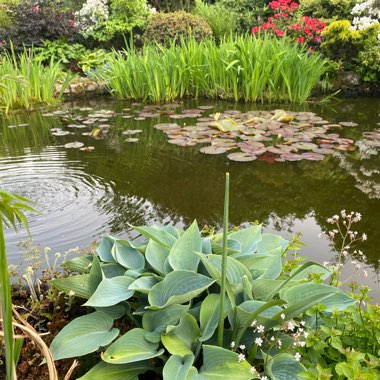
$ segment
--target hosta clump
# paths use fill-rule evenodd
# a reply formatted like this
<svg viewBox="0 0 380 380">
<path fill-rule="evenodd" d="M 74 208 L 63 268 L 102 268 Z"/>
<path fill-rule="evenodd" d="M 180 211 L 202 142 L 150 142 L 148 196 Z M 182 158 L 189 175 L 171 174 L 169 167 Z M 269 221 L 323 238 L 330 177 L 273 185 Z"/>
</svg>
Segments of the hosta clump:
<svg viewBox="0 0 380 380">
<path fill-rule="evenodd" d="M 222 246 L 223 234 L 201 233 L 195 220 L 187 230 L 183 231 L 173 227 L 134 227 L 145 239 L 139 242 L 120 239 L 105 235 L 97 249 L 97 255 L 76 258 L 65 263 L 65 268 L 80 274 L 55 281 L 54 285 L 62 291 L 74 291 L 77 296 L 86 299 L 85 306 L 94 307 L 94 312 L 71 321 L 57 336 L 50 347 L 55 360 L 83 355 L 102 348 L 101 361 L 80 379 L 97 379 L 107 375 L 109 379 L 137 379 L 139 374 L 152 370 L 163 375 L 163 379 L 214 379 L 222 375 L 227 379 L 252 379 L 265 374 L 273 379 L 298 378 L 298 374 L 305 371 L 293 342 L 301 342 L 300 335 L 295 335 L 301 327 L 307 328 L 308 319 L 301 320 L 306 311 L 318 304 L 323 304 L 327 313 L 334 306 L 338 311 L 354 304 L 354 300 L 335 287 L 323 284 L 322 280 L 330 276 L 329 270 L 316 263 L 308 263 L 293 269 L 290 273 L 283 271 L 283 262 L 290 243 L 277 235 L 262 233 L 260 225 L 229 231 L 227 242 L 226 294 L 220 294 L 222 278 Z M 113 322 L 122 317 L 130 318 L 135 327 L 120 336 L 119 329 L 113 327 Z M 222 326 L 222 335 L 217 333 L 218 325 Z M 225 309 L 220 313 L 221 301 Z"/>
</svg>

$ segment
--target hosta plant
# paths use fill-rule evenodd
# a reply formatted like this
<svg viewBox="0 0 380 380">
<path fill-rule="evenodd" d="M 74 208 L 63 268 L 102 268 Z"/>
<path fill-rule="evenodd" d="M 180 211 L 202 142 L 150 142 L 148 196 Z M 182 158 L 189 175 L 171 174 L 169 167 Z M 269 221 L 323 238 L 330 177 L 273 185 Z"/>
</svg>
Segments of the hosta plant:
<svg viewBox="0 0 380 380">
<path fill-rule="evenodd" d="M 307 369 L 301 364 L 297 346 L 303 346 L 300 332 L 307 327 L 308 319 L 303 317 L 309 309 L 317 305 L 323 305 L 325 311 L 342 310 L 357 302 L 337 288 L 323 283 L 331 274 L 327 268 L 310 262 L 286 271 L 283 266 L 290 243 L 279 236 L 262 232 L 261 225 L 227 231 L 226 212 L 224 233 L 201 232 L 195 220 L 185 231 L 169 226 L 134 227 L 143 239 L 134 242 L 107 235 L 103 237 L 95 256 L 86 256 L 73 259 L 64 264 L 66 269 L 80 274 L 55 280 L 54 285 L 62 291 L 72 292 L 85 300 L 84 305 L 95 310 L 70 322 L 55 338 L 50 347 L 54 360 L 84 355 L 101 349 L 101 361 L 80 379 L 137 379 L 138 375 L 152 370 L 162 375 L 164 379 L 209 380 L 218 378 L 251 379 L 266 375 L 273 379 L 296 379 Z M 134 327 L 122 334 L 114 325 L 115 320 L 119 328 L 126 319 Z"/>
</svg>

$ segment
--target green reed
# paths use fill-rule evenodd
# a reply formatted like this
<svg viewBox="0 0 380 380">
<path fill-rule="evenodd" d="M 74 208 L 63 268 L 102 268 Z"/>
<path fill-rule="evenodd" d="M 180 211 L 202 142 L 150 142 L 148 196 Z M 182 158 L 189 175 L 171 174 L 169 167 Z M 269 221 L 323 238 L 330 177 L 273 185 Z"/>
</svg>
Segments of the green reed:
<svg viewBox="0 0 380 380">
<path fill-rule="evenodd" d="M 168 48 L 158 45 L 148 45 L 138 52 L 134 47 L 128 48 L 122 52 L 114 52 L 105 67 L 95 72 L 95 76 L 105 83 L 112 94 L 121 99 L 132 99 L 155 102 L 166 101 L 188 97 L 203 97 L 250 101 L 288 101 L 301 104 L 308 99 L 313 89 L 317 87 L 329 67 L 328 61 L 322 58 L 316 53 L 312 54 L 303 47 L 286 40 L 263 35 L 264 36 L 249 36 L 227 37 L 217 46 L 211 39 L 197 42 L 192 38 L 181 40 L 181 44 L 172 43 Z"/>
<path fill-rule="evenodd" d="M 40 103 L 47 104 L 52 104 L 59 101 L 68 85 L 71 78 L 67 75 L 62 82 L 61 90 L 57 93 L 56 85 L 63 77 L 59 62 L 54 62 L 52 59 L 46 67 L 32 49 L 28 49 L 17 55 L 14 51 L 9 52 L 5 51 L 0 59 L 0 108 L 3 108 L 7 114 L 11 108 L 20 108 L 31 109 L 33 105 Z"/>
</svg>

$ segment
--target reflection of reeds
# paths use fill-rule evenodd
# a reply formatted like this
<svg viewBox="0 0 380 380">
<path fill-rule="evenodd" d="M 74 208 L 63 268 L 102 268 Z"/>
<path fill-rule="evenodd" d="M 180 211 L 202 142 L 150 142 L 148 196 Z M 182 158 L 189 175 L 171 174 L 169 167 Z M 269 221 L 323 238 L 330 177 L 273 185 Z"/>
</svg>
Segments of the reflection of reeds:
<svg viewBox="0 0 380 380">
<path fill-rule="evenodd" d="M 55 87 L 62 74 L 59 66 L 59 62 L 50 61 L 46 68 L 42 63 L 38 56 L 34 54 L 33 49 L 29 49 L 18 55 L 11 51 L 11 53 L 4 52 L 0 62 L 0 108 L 5 109 L 6 114 L 12 108 L 22 107 L 30 110 L 34 104 L 39 103 L 51 104 L 60 99 L 71 78 L 68 75 L 62 84 L 60 92 L 56 94 Z"/>
<path fill-rule="evenodd" d="M 146 45 L 141 53 L 130 47 L 122 53 L 114 52 L 106 66 L 96 73 L 97 77 L 106 83 L 110 92 L 120 99 L 134 99 L 147 100 L 155 102 L 187 97 L 204 97 L 251 101 L 289 101 L 302 104 L 309 96 L 312 90 L 319 82 L 328 69 L 328 61 L 322 59 L 316 54 L 312 54 L 302 47 L 282 39 L 278 39 L 267 36 L 242 36 L 226 38 L 219 46 L 209 39 L 198 43 L 192 38 L 185 40 L 178 46 L 173 42 L 169 48 L 158 45 Z"/>
</svg>

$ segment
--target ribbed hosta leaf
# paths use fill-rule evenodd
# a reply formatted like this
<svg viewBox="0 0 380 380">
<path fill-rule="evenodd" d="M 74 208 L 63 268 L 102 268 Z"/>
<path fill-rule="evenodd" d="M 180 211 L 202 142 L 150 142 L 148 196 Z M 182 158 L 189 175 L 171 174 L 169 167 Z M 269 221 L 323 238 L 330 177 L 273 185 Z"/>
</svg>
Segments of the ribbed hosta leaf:
<svg viewBox="0 0 380 380">
<path fill-rule="evenodd" d="M 240 242 L 240 251 L 239 255 L 252 254 L 256 250 L 257 246 L 261 239 L 261 225 L 256 225 L 251 227 L 239 230 L 235 232 L 230 233 L 229 236 L 230 239 L 234 239 Z"/>
<path fill-rule="evenodd" d="M 100 311 L 96 311 L 96 312 L 76 318 L 63 328 L 54 339 L 50 347 L 54 360 L 58 360 L 71 357 L 82 356 L 95 351 L 100 347 L 107 345 L 113 341 L 119 335 L 119 330 L 115 328 L 111 329 L 113 324 L 113 319 L 106 314 Z"/>
<path fill-rule="evenodd" d="M 116 261 L 124 267 L 130 269 L 137 269 L 144 268 L 145 264 L 145 259 L 143 255 L 137 249 L 127 246 L 120 244 L 121 241 L 114 243 L 112 250 L 112 255 Z"/>
<path fill-rule="evenodd" d="M 295 380 L 302 379 L 298 374 L 302 372 L 306 371 L 306 368 L 291 355 L 286 353 L 281 354 L 277 355 L 270 359 L 266 367 L 266 371 L 272 380 Z"/>
<path fill-rule="evenodd" d="M 111 364 L 103 362 L 99 363 L 83 376 L 77 380 L 125 380 L 137 380 L 139 379 L 138 375 L 143 374 L 149 370 L 153 369 L 148 361 L 141 361 L 141 362 L 126 364 Z"/>
<path fill-rule="evenodd" d="M 75 296 L 82 298 L 88 299 L 91 295 L 90 290 L 90 274 L 84 274 L 80 275 L 64 278 L 59 278 L 52 280 L 52 284 L 58 289 L 67 293 L 71 291 L 75 293 Z"/>
<path fill-rule="evenodd" d="M 165 380 L 173 379 L 174 380 L 186 380 L 194 360 L 194 355 L 192 354 L 183 356 L 175 355 L 170 356 L 169 360 L 165 364 L 163 371 L 163 376 Z"/>
<path fill-rule="evenodd" d="M 108 348 L 101 357 L 105 362 L 115 364 L 125 364 L 149 359 L 161 355 L 164 351 L 163 349 L 157 350 L 159 344 L 150 342 L 145 339 L 146 330 L 139 328 L 134 328 L 125 334 L 108 347 Z"/>
<path fill-rule="evenodd" d="M 145 330 L 147 330 L 145 337 L 148 341 L 155 343 L 160 342 L 161 338 L 161 334 L 165 332 L 168 325 L 176 325 L 180 319 L 189 309 L 189 305 L 181 305 L 175 304 L 163 309 L 159 310 L 149 310 L 144 312 L 142 320 L 142 325 Z"/>
<path fill-rule="evenodd" d="M 134 294 L 134 290 L 130 290 L 129 287 L 134 281 L 134 279 L 130 277 L 124 276 L 120 276 L 109 279 L 104 279 L 99 285 L 97 289 L 94 293 L 84 305 L 86 306 L 101 307 L 105 307 L 114 305 L 120 302 L 128 299 Z"/>
<path fill-rule="evenodd" d="M 211 285 L 215 281 L 207 277 L 194 272 L 182 270 L 178 270 L 168 274 L 163 281 L 155 285 L 148 294 L 148 299 L 151 306 L 149 308 L 153 310 L 163 308 L 176 303 L 181 304 L 186 303 L 201 293 Z"/>
<path fill-rule="evenodd" d="M 145 294 L 148 294 L 152 287 L 157 284 L 160 280 L 160 279 L 154 276 L 144 276 L 136 279 L 129 287 L 130 290 L 133 290 L 138 291 Z"/>
<path fill-rule="evenodd" d="M 175 270 L 181 269 L 195 271 L 197 270 L 198 264 L 200 259 L 195 252 L 200 252 L 202 249 L 202 241 L 199 229 L 196 221 L 194 221 L 190 227 L 181 235 L 179 239 L 175 242 L 170 251 L 169 258 L 169 262 L 172 268 Z"/>
<path fill-rule="evenodd" d="M 145 254 L 146 259 L 148 262 L 157 273 L 162 275 L 167 273 L 167 267 L 165 267 L 165 263 L 169 255 L 170 250 L 166 247 L 165 247 L 158 243 L 152 240 L 150 240 L 147 246 Z"/>
<path fill-rule="evenodd" d="M 115 260 L 113 256 L 112 255 L 112 248 L 114 244 L 114 239 L 108 235 L 104 235 L 102 238 L 101 242 L 97 248 L 97 253 L 103 262 L 115 262 Z"/>
<path fill-rule="evenodd" d="M 145 226 L 143 227 L 133 227 L 134 229 L 147 238 L 152 240 L 167 248 L 171 248 L 173 246 L 177 239 L 169 232 L 168 232 L 163 228 L 156 226 L 149 227 Z"/>
</svg>

